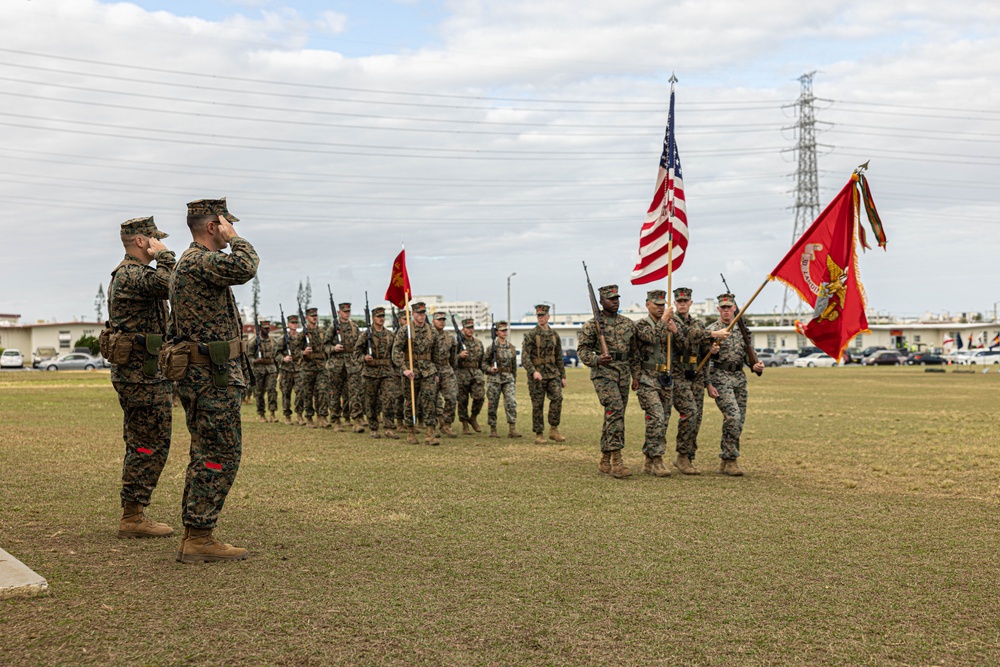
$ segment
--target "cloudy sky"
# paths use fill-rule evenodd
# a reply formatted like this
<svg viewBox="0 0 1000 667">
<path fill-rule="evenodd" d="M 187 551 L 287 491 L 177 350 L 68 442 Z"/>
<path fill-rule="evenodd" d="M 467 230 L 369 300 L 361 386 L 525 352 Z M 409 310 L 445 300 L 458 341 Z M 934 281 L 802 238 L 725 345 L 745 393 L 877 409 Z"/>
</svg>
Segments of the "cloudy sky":
<svg viewBox="0 0 1000 667">
<path fill-rule="evenodd" d="M 559 313 L 588 307 L 580 260 L 587 261 L 595 285 L 618 282 L 626 302 L 642 301 L 646 288 L 628 285 L 642 219 L 651 198 L 667 112 L 671 71 L 677 74 L 677 139 L 684 168 L 691 233 L 688 256 L 673 282 L 694 287 L 696 299 L 720 293 L 720 270 L 744 299 L 759 286 L 793 241 L 796 101 L 802 73 L 816 72 L 820 197 L 824 206 L 859 164 L 871 159 L 869 179 L 889 237 L 888 252 L 871 251 L 860 258 L 871 309 L 909 317 L 932 312 L 990 311 L 1000 299 L 998 207 L 1000 192 L 1000 4 L 989 0 L 942 5 L 923 1 L 769 1 L 529 0 L 482 1 L 352 0 L 321 2 L 258 0 L 104 2 L 96 0 L 4 0 L 0 5 L 0 230 L 0 312 L 22 313 L 24 320 L 94 318 L 94 296 L 122 255 L 117 226 L 127 218 L 153 214 L 173 250 L 188 246 L 184 203 L 197 198 L 227 196 L 241 232 L 261 255 L 262 314 L 293 305 L 299 282 L 308 279 L 322 308 L 329 282 L 338 300 L 381 299 L 392 261 L 404 240 L 415 292 L 489 301 L 498 314 L 505 312 L 508 274 L 515 318 L 540 300 L 554 303 Z M 780 310 L 784 291 L 777 283 L 764 289 L 753 311 Z M 250 300 L 248 286 L 237 288 L 238 299 Z"/>
</svg>

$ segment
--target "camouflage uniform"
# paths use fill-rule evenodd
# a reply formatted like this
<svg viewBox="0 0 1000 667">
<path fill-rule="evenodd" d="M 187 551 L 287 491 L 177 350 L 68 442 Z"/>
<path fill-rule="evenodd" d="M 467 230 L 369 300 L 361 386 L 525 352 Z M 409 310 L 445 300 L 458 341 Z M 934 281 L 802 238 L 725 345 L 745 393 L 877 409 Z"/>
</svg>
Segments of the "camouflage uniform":
<svg viewBox="0 0 1000 667">
<path fill-rule="evenodd" d="M 144 345 L 134 340 L 131 357 L 126 364 L 111 364 L 111 379 L 123 411 L 123 437 L 125 445 L 120 496 L 122 505 L 133 502 L 148 505 L 168 456 L 171 435 L 173 383 L 165 380 L 154 365 L 152 377 L 142 370 L 148 358 L 156 358 L 147 353 Z M 155 255 L 156 268 L 145 265 L 128 255 L 112 273 L 113 277 L 108 289 L 110 326 L 127 334 L 165 334 L 167 321 L 166 299 L 169 295 L 169 281 L 176 262 L 174 252 L 160 249 Z M 162 238 L 167 235 L 157 231 L 151 217 L 130 220 L 122 225 L 122 235 L 140 234 Z"/>
<path fill-rule="evenodd" d="M 438 378 L 437 369 L 432 357 L 435 340 L 433 325 L 426 321 L 423 326 L 413 326 L 412 340 L 414 383 L 417 405 L 417 414 L 422 416 L 425 425 L 429 427 L 435 426 L 436 418 L 436 398 Z M 392 355 L 393 364 L 400 374 L 411 367 L 408 358 L 408 326 L 401 326 L 394 339 Z M 404 378 L 404 414 L 407 428 L 413 425 L 413 409 L 408 378 Z"/>
<path fill-rule="evenodd" d="M 562 393 L 562 384 L 565 379 L 565 367 L 560 339 L 557 332 L 537 326 L 525 335 L 522 344 L 521 362 L 527 374 L 528 387 L 532 405 L 532 429 L 535 434 L 544 432 L 544 401 L 547 395 L 549 400 L 548 422 L 551 427 L 558 427 L 561 421 Z M 543 376 L 541 381 L 535 380 L 532 375 L 537 371 Z M 544 313 L 548 312 L 546 305 Z"/>
<path fill-rule="evenodd" d="M 736 460 L 740 455 L 740 438 L 745 421 L 748 395 L 747 388 L 747 380 L 743 367 L 749 363 L 745 342 L 741 336 L 735 335 L 721 341 L 717 341 L 720 347 L 718 354 L 712 356 L 708 373 L 708 383 L 718 391 L 718 396 L 715 401 L 723 416 L 723 421 L 720 458 L 724 460 Z M 727 328 L 719 319 L 708 326 L 707 331 L 714 331 Z"/>
<path fill-rule="evenodd" d="M 272 338 L 268 335 L 261 334 L 260 341 L 260 358 L 257 357 L 257 336 L 251 337 L 248 343 L 247 355 L 251 360 L 255 381 L 253 391 L 256 402 L 257 414 L 261 417 L 265 416 L 265 394 L 267 401 L 266 409 L 273 414 L 277 411 L 277 379 L 278 369 L 276 364 L 277 346 Z M 262 324 L 262 328 L 267 328 Z"/>
<path fill-rule="evenodd" d="M 191 529 L 211 529 L 215 527 L 220 512 L 238 471 L 242 449 L 240 403 L 249 379 L 244 370 L 246 359 L 244 354 L 229 359 L 224 367 L 228 375 L 225 388 L 216 386 L 212 366 L 199 362 L 193 357 L 186 374 L 177 384 L 191 438 L 190 462 L 187 470 L 183 500 L 183 524 Z M 242 326 L 231 286 L 245 284 L 256 275 L 259 259 L 252 245 L 246 239 L 236 236 L 229 240 L 230 252 L 213 251 L 194 241 L 178 261 L 170 283 L 170 302 L 172 310 L 172 333 L 175 337 L 198 344 L 198 351 L 202 356 L 201 346 L 220 341 L 241 343 Z M 236 221 L 225 209 L 225 203 L 222 199 L 221 211 L 209 201 L 191 202 L 188 215 L 207 212 L 225 215 L 232 222 Z"/>
<path fill-rule="evenodd" d="M 279 350 L 279 383 L 282 396 L 282 411 L 285 418 L 290 418 L 292 414 L 292 394 L 296 389 L 298 377 L 298 368 L 299 360 L 296 355 L 294 340 L 298 335 L 298 331 L 294 334 L 289 333 L 289 350 Z M 296 412 L 302 412 L 300 397 L 296 391 Z M 291 361 L 285 361 L 285 356 L 291 357 Z"/>
<path fill-rule="evenodd" d="M 469 356 L 465 359 L 458 358 L 455 374 L 457 383 L 457 408 L 459 421 L 465 424 L 476 420 L 482 409 L 485 397 L 483 372 L 481 366 L 484 356 L 483 344 L 473 336 L 467 336 L 463 335 L 462 345 Z M 469 321 L 465 320 L 463 325 Z M 471 399 L 471 410 L 469 404 Z"/>
<path fill-rule="evenodd" d="M 348 421 L 359 419 L 364 415 L 362 396 L 364 390 L 362 386 L 362 367 L 354 353 L 360 334 L 359 326 L 351 320 L 338 319 L 340 340 L 338 341 L 332 326 L 328 328 L 324 348 L 327 354 L 327 380 L 329 387 L 329 395 L 328 402 L 330 419 L 338 419 L 343 418 Z M 344 346 L 344 351 L 336 352 L 332 349 L 339 341 Z M 340 304 L 341 307 L 348 306 L 351 304 Z"/>
<path fill-rule="evenodd" d="M 688 314 L 683 316 L 677 313 L 673 320 L 679 330 L 673 339 L 672 352 L 673 406 L 678 411 L 678 425 L 676 441 L 676 452 L 694 461 L 697 449 L 697 438 L 702 420 L 705 389 L 705 370 L 695 373 L 698 363 L 707 354 L 712 343 L 711 337 L 700 320 Z"/>
<path fill-rule="evenodd" d="M 645 413 L 645 439 L 642 452 L 648 457 L 662 457 L 665 452 L 665 437 L 668 426 L 672 393 L 670 386 L 663 386 L 671 381 L 666 369 L 666 345 L 669 331 L 664 320 L 654 321 L 650 315 L 635 323 L 636 343 L 639 363 L 638 386 L 636 394 L 640 404 Z"/>
<path fill-rule="evenodd" d="M 591 368 L 590 376 L 599 400 L 605 411 L 600 447 L 602 452 L 612 452 L 623 449 L 625 443 L 624 418 L 631 383 L 630 374 L 639 375 L 636 350 L 635 324 L 623 315 L 608 316 L 602 311 L 599 316 L 609 352 L 612 356 L 612 362 L 604 367 L 597 364 L 601 352 L 600 343 L 594 318 L 585 323 L 579 340 L 578 351 L 581 362 Z"/>
<path fill-rule="evenodd" d="M 486 392 L 488 399 L 488 424 L 492 427 L 497 426 L 498 414 L 498 406 L 501 393 L 504 399 L 504 407 L 508 424 L 513 425 L 517 422 L 516 405 L 516 377 L 517 367 L 516 348 L 508 342 L 503 342 L 498 338 L 496 342 L 498 372 L 494 375 L 489 372 L 492 368 L 494 344 L 490 344 L 484 354 L 481 366 L 486 378 Z"/>
<path fill-rule="evenodd" d="M 398 416 L 396 412 L 396 396 L 398 385 L 392 363 L 393 334 L 385 329 L 378 331 L 373 328 L 371 332 L 372 340 L 372 361 L 364 361 L 367 351 L 367 335 L 359 335 L 355 341 L 354 354 L 355 359 L 362 369 L 361 373 L 365 395 L 364 405 L 366 412 L 369 429 L 374 433 L 378 431 L 380 415 L 384 415 L 386 428 L 391 429 Z"/>
<path fill-rule="evenodd" d="M 300 359 L 298 393 L 302 401 L 302 407 L 306 418 L 310 419 L 315 415 L 325 418 L 328 413 L 327 401 L 329 396 L 328 378 L 323 341 L 325 337 L 325 333 L 321 326 L 310 327 L 308 321 L 294 342 L 296 356 Z M 312 351 L 308 356 L 304 354 L 305 347 L 311 347 Z"/>
<path fill-rule="evenodd" d="M 457 383 L 454 365 L 457 360 L 457 345 L 456 338 L 446 330 L 436 331 L 436 340 L 433 357 L 438 373 L 439 381 L 436 402 L 439 425 L 451 425 L 455 420 L 457 401 Z"/>
</svg>

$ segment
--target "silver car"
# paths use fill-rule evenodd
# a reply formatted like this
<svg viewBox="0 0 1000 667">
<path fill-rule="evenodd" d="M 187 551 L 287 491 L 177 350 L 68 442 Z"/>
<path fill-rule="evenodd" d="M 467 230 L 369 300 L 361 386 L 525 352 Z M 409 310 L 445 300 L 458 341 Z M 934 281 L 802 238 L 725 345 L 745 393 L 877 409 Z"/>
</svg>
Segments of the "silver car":
<svg viewBox="0 0 1000 667">
<path fill-rule="evenodd" d="M 81 353 L 69 353 L 54 359 L 49 360 L 40 365 L 39 368 L 50 371 L 63 370 L 93 370 L 99 368 L 105 368 L 105 361 L 102 357 Z"/>
</svg>

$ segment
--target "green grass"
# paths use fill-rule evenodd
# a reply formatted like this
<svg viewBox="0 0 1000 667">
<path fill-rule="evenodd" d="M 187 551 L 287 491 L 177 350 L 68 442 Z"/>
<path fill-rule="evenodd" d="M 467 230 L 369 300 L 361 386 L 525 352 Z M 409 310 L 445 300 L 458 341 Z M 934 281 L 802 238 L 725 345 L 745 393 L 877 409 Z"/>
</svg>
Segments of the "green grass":
<svg viewBox="0 0 1000 667">
<path fill-rule="evenodd" d="M 253 421 L 254 409 L 244 406 L 244 461 L 220 521 L 219 536 L 252 552 L 243 563 L 182 565 L 173 561 L 178 540 L 116 540 L 121 459 L 121 411 L 105 373 L 0 373 L 0 544 L 51 583 L 45 598 L 0 600 L 0 665 L 331 665 L 1000 665 L 1000 428 L 1000 375 L 931 374 L 915 368 L 768 369 L 767 370 L 762 378 L 751 377 L 750 409 L 740 460 L 747 477 L 610 478 L 596 474 L 601 413 L 585 371 L 571 369 L 564 407 L 564 445 L 465 437 L 434 448 Z M 174 448 L 148 513 L 177 527 L 188 439 L 180 409 L 174 410 Z M 718 467 L 719 414 L 708 400 L 697 462 L 707 472 Z M 633 395 L 628 412 L 626 462 L 639 472 L 642 418 Z M 530 406 L 521 374 L 519 429 L 530 433 Z"/>
</svg>

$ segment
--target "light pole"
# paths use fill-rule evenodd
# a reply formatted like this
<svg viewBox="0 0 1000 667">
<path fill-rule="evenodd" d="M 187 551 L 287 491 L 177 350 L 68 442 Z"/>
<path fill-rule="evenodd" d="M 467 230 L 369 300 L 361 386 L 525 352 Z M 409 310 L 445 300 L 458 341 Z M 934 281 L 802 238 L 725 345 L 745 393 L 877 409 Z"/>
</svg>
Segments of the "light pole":
<svg viewBox="0 0 1000 667">
<path fill-rule="evenodd" d="M 510 292 L 511 284 L 511 278 L 516 275 L 516 272 L 512 272 L 507 278 L 507 318 L 508 326 L 510 326 L 511 320 Z"/>
</svg>

